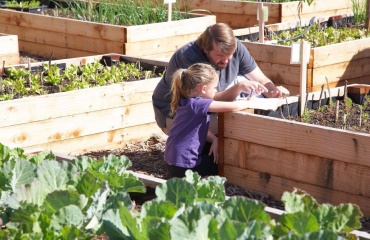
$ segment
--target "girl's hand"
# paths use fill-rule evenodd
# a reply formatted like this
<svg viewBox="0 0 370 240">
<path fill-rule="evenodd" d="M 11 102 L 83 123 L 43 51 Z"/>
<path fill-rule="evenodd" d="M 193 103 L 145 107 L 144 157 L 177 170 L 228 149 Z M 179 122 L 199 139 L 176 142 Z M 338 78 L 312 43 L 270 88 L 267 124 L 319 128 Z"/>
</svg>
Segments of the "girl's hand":
<svg viewBox="0 0 370 240">
<path fill-rule="evenodd" d="M 210 149 L 209 154 L 210 156 L 213 152 L 214 158 L 214 163 L 217 164 L 218 164 L 218 139 L 216 138 L 212 143 Z"/>
<path fill-rule="evenodd" d="M 214 163 L 217 164 L 218 162 L 218 138 L 210 131 L 208 131 L 207 136 L 207 141 L 212 143 L 210 149 L 209 153 L 208 153 L 210 156 L 213 152 L 214 158 Z"/>
</svg>

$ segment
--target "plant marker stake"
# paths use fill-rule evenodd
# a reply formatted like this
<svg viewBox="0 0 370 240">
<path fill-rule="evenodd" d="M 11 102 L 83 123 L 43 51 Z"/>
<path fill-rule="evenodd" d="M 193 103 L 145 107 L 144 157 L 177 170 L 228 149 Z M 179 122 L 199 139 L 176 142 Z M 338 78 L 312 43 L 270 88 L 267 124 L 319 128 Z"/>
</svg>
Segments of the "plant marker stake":
<svg viewBox="0 0 370 240">
<path fill-rule="evenodd" d="M 324 88 L 324 83 L 321 87 L 321 90 L 319 99 L 318 108 L 322 107 L 321 106 L 321 102 Z"/>
<path fill-rule="evenodd" d="M 336 103 L 336 108 L 335 117 L 335 121 L 336 123 L 338 119 L 339 109 L 339 100 L 337 100 Z"/>
<path fill-rule="evenodd" d="M 365 23 L 365 27 L 369 32 L 370 28 L 370 0 L 367 0 L 366 9 L 366 16 Z"/>
<path fill-rule="evenodd" d="M 329 105 L 331 102 L 331 98 L 330 87 L 329 82 L 327 77 L 325 77 L 327 84 L 328 91 L 329 97 Z"/>
<path fill-rule="evenodd" d="M 3 62 L 2 71 L 2 75 L 1 73 L 2 77 L 4 75 L 5 67 L 5 59 Z"/>
<path fill-rule="evenodd" d="M 176 0 L 164 0 L 164 4 L 168 4 L 168 22 L 171 22 L 172 18 L 172 3 L 176 3 Z"/>
<path fill-rule="evenodd" d="M 52 50 L 49 60 L 49 68 L 51 65 L 51 63 L 53 55 L 53 51 Z"/>
<path fill-rule="evenodd" d="M 28 76 L 27 80 L 28 78 L 28 83 L 31 87 L 31 61 L 29 57 L 28 59 L 28 68 L 29 72 Z"/>
<path fill-rule="evenodd" d="M 309 59 L 310 51 L 310 44 L 306 41 L 301 41 L 300 46 L 300 94 L 300 116 L 302 116 L 304 112 L 305 104 L 303 97 L 306 96 L 307 90 L 307 67 Z"/>
<path fill-rule="evenodd" d="M 263 4 L 264 3 L 260 2 L 258 4 L 258 14 L 259 30 L 259 37 L 260 43 L 264 43 L 264 17 L 263 8 Z"/>
<path fill-rule="evenodd" d="M 348 99 L 347 98 L 347 86 L 348 82 L 349 81 L 345 80 L 344 94 L 344 100 Z"/>
</svg>

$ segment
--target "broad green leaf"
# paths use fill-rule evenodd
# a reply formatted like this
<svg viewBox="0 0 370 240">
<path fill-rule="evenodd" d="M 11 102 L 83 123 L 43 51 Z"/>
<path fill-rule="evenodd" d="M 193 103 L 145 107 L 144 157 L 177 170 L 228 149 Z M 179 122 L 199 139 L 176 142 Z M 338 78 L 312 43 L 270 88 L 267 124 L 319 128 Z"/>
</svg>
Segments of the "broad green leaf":
<svg viewBox="0 0 370 240">
<path fill-rule="evenodd" d="M 0 143 L 0 166 L 4 163 L 12 159 L 16 159 L 20 158 L 25 159 L 26 157 L 24 154 L 24 150 L 20 148 L 14 148 L 12 149 Z"/>
<path fill-rule="evenodd" d="M 111 172 L 105 176 L 105 180 L 107 180 L 110 188 L 111 188 L 113 192 L 134 192 L 145 193 L 146 189 L 143 182 L 140 181 L 137 176 L 136 177 L 133 173 L 127 172 L 123 173 L 120 175 L 114 172 Z"/>
<path fill-rule="evenodd" d="M 167 181 L 157 186 L 155 191 L 156 195 L 159 200 L 168 201 L 172 202 L 177 208 L 181 207 L 184 203 L 186 207 L 187 206 L 192 205 L 197 197 L 197 193 L 194 186 L 185 180 L 183 179 L 176 178 L 172 178 Z"/>
<path fill-rule="evenodd" d="M 191 171 L 193 170 L 186 170 L 185 174 L 185 178 L 184 179 L 188 182 L 194 186 L 197 186 L 201 179 L 201 176 L 196 172 Z"/>
<path fill-rule="evenodd" d="M 318 204 L 316 200 L 311 196 L 302 190 L 296 189 L 291 193 L 285 191 L 282 197 L 282 201 L 283 201 L 285 206 L 285 210 L 287 213 L 304 212 L 309 212 L 313 209 L 317 208 Z"/>
<path fill-rule="evenodd" d="M 89 172 L 84 173 L 76 185 L 76 190 L 81 194 L 83 194 L 87 196 L 88 197 L 90 197 L 97 192 L 98 189 L 102 187 L 102 183 L 92 174 Z"/>
<path fill-rule="evenodd" d="M 90 157 L 86 156 L 80 156 L 76 158 L 72 160 L 71 159 L 71 163 L 76 166 L 79 172 L 84 172 L 90 167 L 91 167 L 94 162 L 96 162 L 98 161 Z"/>
<path fill-rule="evenodd" d="M 33 164 L 25 160 L 21 159 L 19 159 L 15 163 L 11 179 L 10 180 L 10 185 L 14 192 L 20 185 L 24 184 L 28 184 L 32 182 L 36 174 L 35 172 L 36 166 Z"/>
<path fill-rule="evenodd" d="M 292 231 L 301 236 L 306 233 L 320 230 L 320 227 L 315 216 L 309 212 L 298 212 L 294 213 L 290 213 L 284 214 L 280 217 L 280 224 L 288 228 Z"/>
<path fill-rule="evenodd" d="M 171 239 L 216 239 L 218 232 L 217 222 L 212 214 L 207 214 L 202 211 L 199 207 L 195 206 L 196 207 L 190 207 L 185 210 L 182 214 L 176 217 L 169 221 L 171 226 L 170 231 L 171 235 Z"/>
<path fill-rule="evenodd" d="M 23 204 L 22 208 L 17 209 L 12 213 L 11 218 L 11 223 L 18 223 L 18 224 L 17 228 L 21 229 L 23 233 L 40 233 L 42 232 L 40 224 L 40 217 L 41 213 L 37 206 L 36 206 L 32 204 Z"/>
<path fill-rule="evenodd" d="M 143 204 L 141 209 L 140 216 L 142 218 L 144 218 L 148 217 L 157 219 L 159 221 L 163 218 L 170 220 L 173 217 L 177 210 L 173 203 L 167 201 L 159 200 L 151 200 L 153 201 L 148 201 Z"/>
<path fill-rule="evenodd" d="M 221 202 L 225 201 L 225 197 L 226 195 L 224 185 L 226 179 L 218 176 L 210 176 L 209 178 L 203 179 L 196 185 L 196 189 L 198 194 L 198 201 L 201 200 L 206 200 L 210 202 Z"/>
<path fill-rule="evenodd" d="M 117 209 L 123 206 L 130 210 L 133 208 L 132 202 L 129 194 L 125 192 L 120 192 L 109 195 L 105 205 L 105 210 L 110 209 Z"/>
<path fill-rule="evenodd" d="M 334 229 L 340 232 L 349 232 L 353 230 L 357 230 L 357 229 L 361 228 L 361 224 L 360 220 L 363 215 L 362 214 L 358 206 L 354 204 L 348 203 L 346 204 L 341 204 L 336 207 L 335 208 L 337 214 L 337 218 L 335 222 L 337 222 L 337 229 Z"/>
<path fill-rule="evenodd" d="M 40 152 L 40 153 L 29 156 L 27 158 L 28 161 L 34 163 L 34 164 L 38 165 L 45 160 L 56 160 L 56 156 L 51 152 Z"/>
<path fill-rule="evenodd" d="M 148 238 L 148 239 L 152 239 L 171 240 L 170 231 L 170 224 L 167 222 L 159 222 L 155 220 L 146 218 L 142 224 L 144 229 L 145 229 L 145 236 L 149 237 Z"/>
<path fill-rule="evenodd" d="M 104 206 L 107 200 L 110 191 L 109 187 L 105 186 L 105 187 L 100 189 L 91 197 L 92 201 L 86 213 L 87 214 L 87 218 L 90 219 L 94 216 L 97 216 L 99 220 L 101 218 L 101 214 L 104 209 Z"/>
<path fill-rule="evenodd" d="M 85 195 L 80 195 L 78 192 L 69 190 L 59 190 L 51 193 L 46 196 L 43 207 L 45 208 L 45 210 L 52 214 L 60 210 L 60 209 L 69 205 L 75 205 L 82 209 L 84 208 L 87 202 L 87 199 L 83 196 Z"/>
<path fill-rule="evenodd" d="M 123 174 L 128 168 L 132 165 L 130 160 L 125 156 L 116 156 L 112 154 L 107 155 L 109 156 L 103 158 L 103 163 L 98 170 L 100 172 L 106 173 L 110 173 L 112 171 L 116 172 L 119 175 Z"/>
<path fill-rule="evenodd" d="M 38 206 L 42 206 L 46 195 L 50 193 L 50 190 L 41 182 L 36 178 L 35 178 L 31 184 L 22 185 L 8 198 L 6 200 L 5 204 L 14 209 L 16 209 L 22 206 L 22 202 L 25 202 L 35 204 Z"/>
<path fill-rule="evenodd" d="M 50 191 L 67 189 L 66 188 L 67 183 L 71 181 L 76 181 L 77 170 L 75 166 L 64 161 L 44 161 L 37 167 L 37 175 L 40 181 L 43 182 Z"/>
<path fill-rule="evenodd" d="M 290 232 L 286 235 L 279 238 L 279 240 L 303 240 L 301 239 L 308 240 L 344 240 L 347 238 L 338 235 L 330 231 L 326 230 L 318 230 L 320 231 L 311 232 L 307 233 L 302 236 L 299 235 L 292 232 Z"/>
<path fill-rule="evenodd" d="M 230 219 L 226 219 L 221 226 L 219 230 L 219 238 L 222 239 L 273 239 L 272 232 L 271 234 L 271 229 L 268 224 L 262 222 L 252 221 L 248 223 L 246 223 L 231 221 Z"/>
<path fill-rule="evenodd" d="M 103 218 L 103 227 L 110 240 L 111 239 L 145 239 L 141 234 L 136 224 L 136 220 L 132 217 L 129 211 L 125 207 L 121 207 L 118 209 L 111 209 L 104 213 Z"/>
<path fill-rule="evenodd" d="M 336 221 L 337 215 L 337 214 L 334 207 L 330 204 L 321 204 L 315 209 L 311 209 L 312 213 L 316 218 L 322 229 L 325 229 L 335 231 L 332 227 L 333 222 Z"/>
<path fill-rule="evenodd" d="M 77 227 L 81 225 L 84 219 L 84 215 L 79 207 L 75 205 L 70 205 L 60 209 L 54 214 L 53 215 L 51 219 L 51 225 L 52 229 L 56 230 L 60 230 L 65 226 L 72 226 L 70 225 L 77 226 Z"/>
<path fill-rule="evenodd" d="M 247 223 L 254 220 L 258 221 L 262 221 L 267 223 L 270 221 L 270 217 L 264 210 L 265 206 L 262 202 L 255 200 L 251 200 L 244 197 L 238 196 L 233 196 L 224 202 L 221 215 L 228 216 L 226 217 L 231 219 L 229 220 L 242 222 Z"/>
<path fill-rule="evenodd" d="M 0 168 L 1 173 L 0 174 L 0 178 L 2 181 L 0 185 L 2 189 L 6 189 L 10 187 L 14 192 L 20 185 L 25 184 L 32 182 L 36 174 L 35 171 L 36 167 L 34 164 L 27 161 L 23 159 L 18 159 L 16 160 L 10 160 L 3 164 Z"/>
<path fill-rule="evenodd" d="M 71 226 L 64 226 L 60 231 L 62 239 L 69 240 L 69 239 L 73 240 L 82 239 L 86 239 L 86 233 L 80 229 L 73 225 Z"/>
</svg>

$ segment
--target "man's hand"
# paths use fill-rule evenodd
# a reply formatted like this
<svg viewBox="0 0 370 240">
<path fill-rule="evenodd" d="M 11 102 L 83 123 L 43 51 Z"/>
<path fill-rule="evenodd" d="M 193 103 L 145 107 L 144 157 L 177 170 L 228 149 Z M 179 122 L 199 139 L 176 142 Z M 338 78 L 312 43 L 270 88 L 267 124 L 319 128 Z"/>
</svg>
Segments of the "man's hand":
<svg viewBox="0 0 370 240">
<path fill-rule="evenodd" d="M 252 90 L 255 95 L 259 95 L 263 93 L 267 93 L 268 91 L 268 89 L 264 86 L 258 82 L 254 81 L 244 80 L 246 81 L 241 81 L 237 83 L 239 88 L 239 92 L 244 92 L 249 94 L 250 92 L 251 94 Z"/>
<path fill-rule="evenodd" d="M 276 98 L 285 97 L 289 96 L 290 92 L 285 87 L 281 86 L 274 86 L 274 88 L 266 93 L 264 93 L 264 96 L 270 98 Z"/>
</svg>

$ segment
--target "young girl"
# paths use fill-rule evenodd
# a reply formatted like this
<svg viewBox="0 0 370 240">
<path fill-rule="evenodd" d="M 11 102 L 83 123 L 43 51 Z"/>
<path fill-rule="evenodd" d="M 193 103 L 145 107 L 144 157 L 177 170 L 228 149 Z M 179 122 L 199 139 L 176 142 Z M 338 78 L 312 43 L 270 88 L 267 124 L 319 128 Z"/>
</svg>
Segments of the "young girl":
<svg viewBox="0 0 370 240">
<path fill-rule="evenodd" d="M 248 107 L 249 101 L 240 101 L 228 102 L 216 101 L 213 99 L 215 95 L 218 82 L 218 75 L 212 66 L 202 63 L 197 63 L 192 65 L 187 69 L 179 69 L 174 73 L 171 91 L 172 95 L 171 110 L 171 114 L 175 116 L 173 125 L 166 143 L 164 159 L 167 163 L 168 170 L 171 177 L 177 177 L 181 178 L 185 176 L 185 171 L 190 169 L 202 176 L 214 175 L 218 175 L 218 140 L 216 136 L 208 130 L 210 113 L 215 112 L 224 112 L 241 110 Z M 206 141 L 211 143 L 210 148 L 205 150 Z"/>
</svg>

